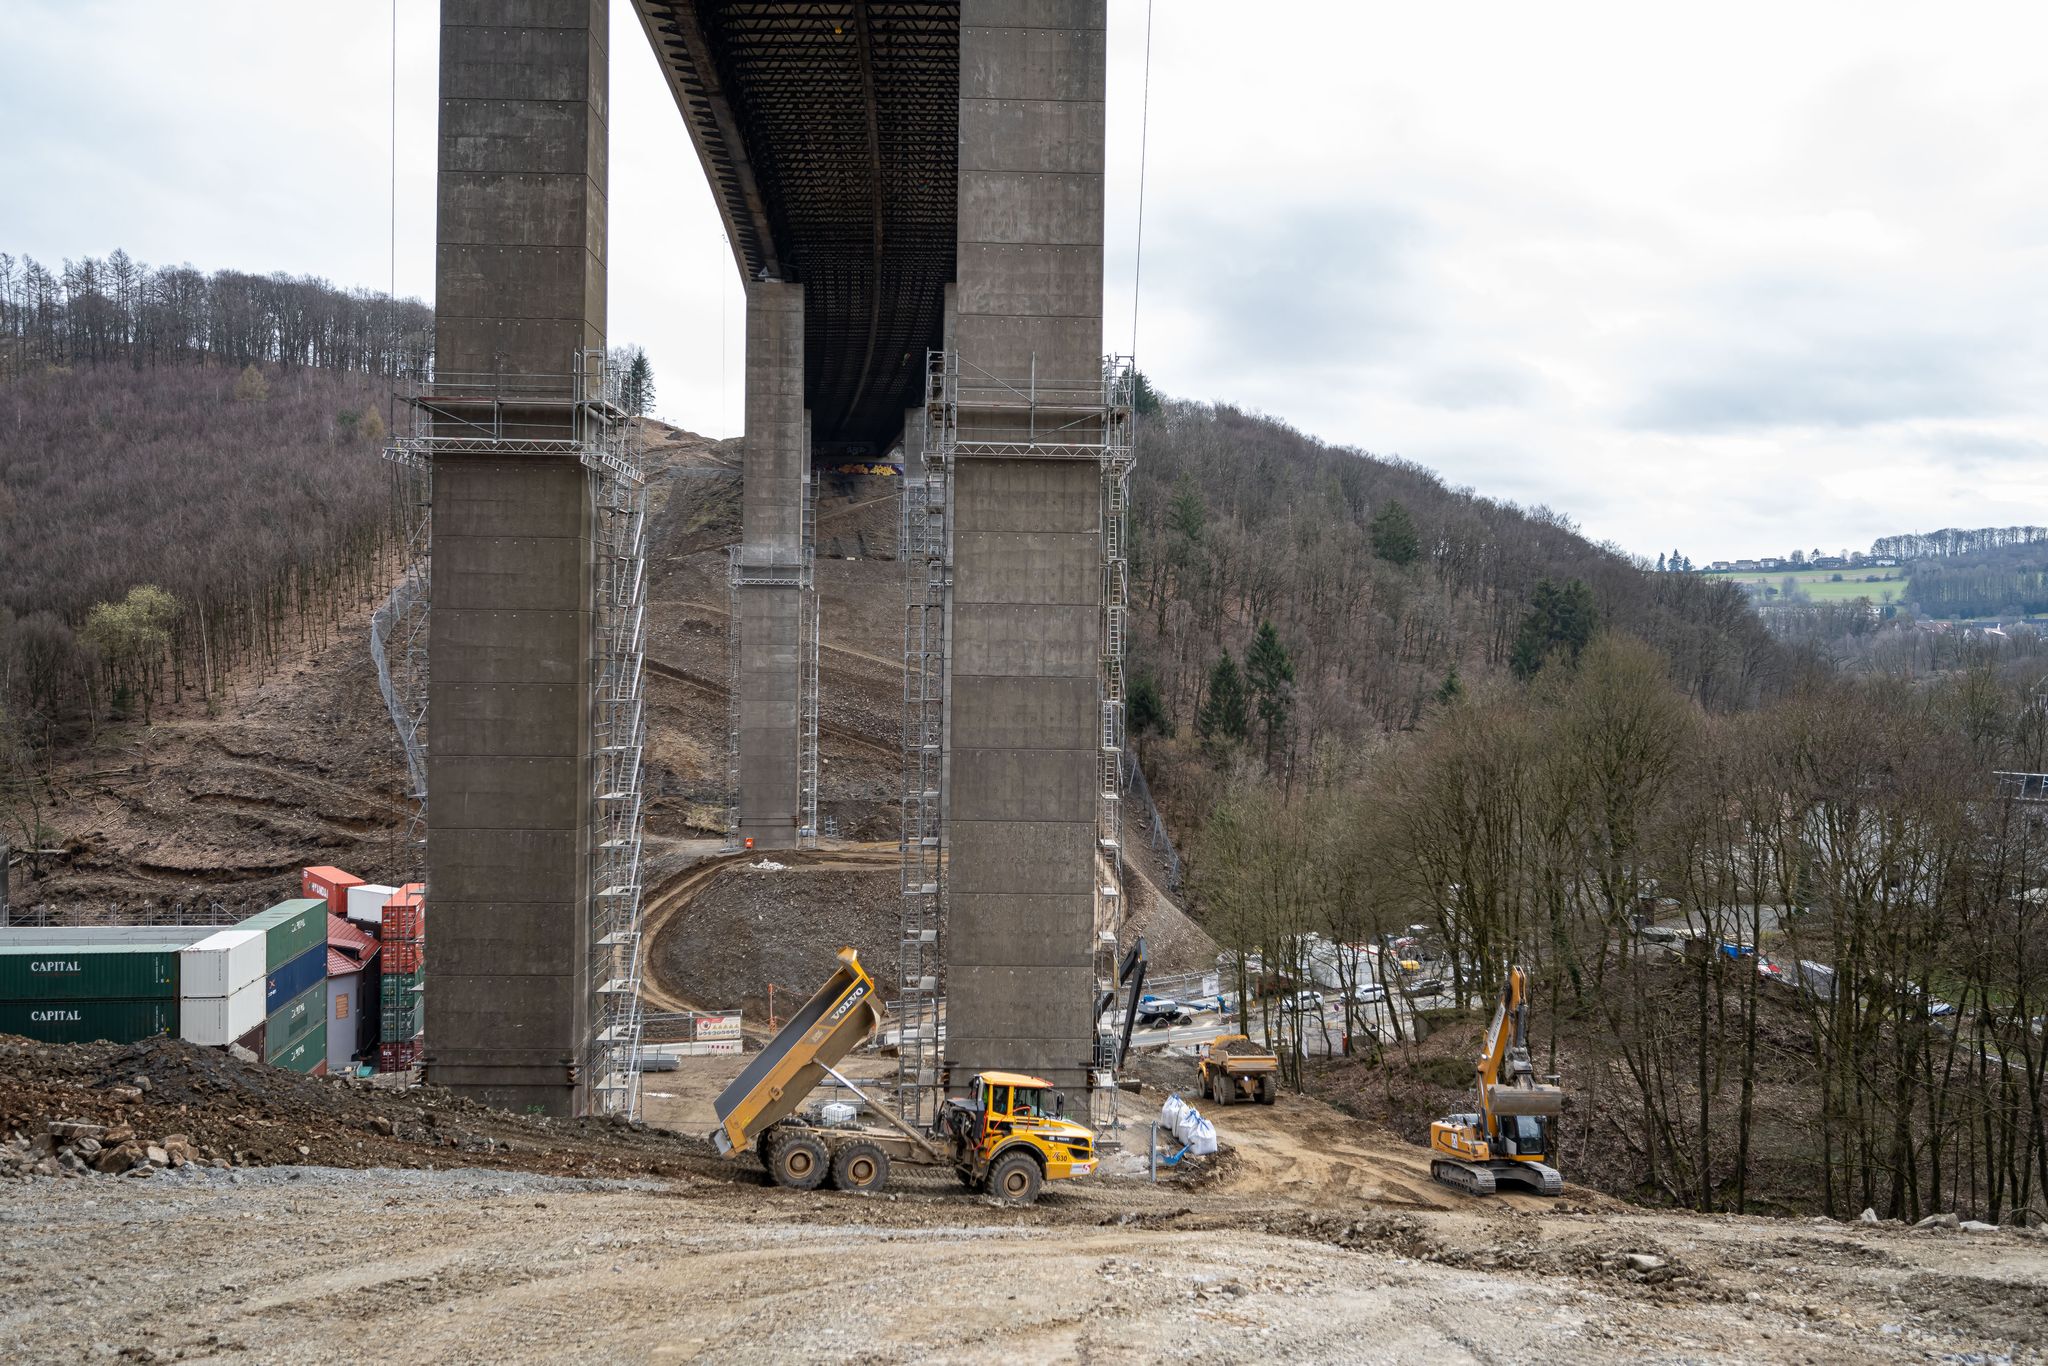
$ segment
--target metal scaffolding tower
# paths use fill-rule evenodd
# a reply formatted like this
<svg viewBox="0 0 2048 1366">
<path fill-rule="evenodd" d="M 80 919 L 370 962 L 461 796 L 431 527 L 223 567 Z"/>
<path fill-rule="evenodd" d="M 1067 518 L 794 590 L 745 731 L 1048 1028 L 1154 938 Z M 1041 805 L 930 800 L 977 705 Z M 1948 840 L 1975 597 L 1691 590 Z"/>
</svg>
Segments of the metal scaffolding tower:
<svg viewBox="0 0 2048 1366">
<path fill-rule="evenodd" d="M 400 523 L 400 579 L 371 618 L 370 646 L 381 693 L 405 757 L 411 811 L 402 837 L 405 854 L 400 881 L 423 879 L 426 835 L 429 560 L 431 539 L 432 463 L 405 439 L 384 451 L 393 466 L 396 504 Z"/>
<path fill-rule="evenodd" d="M 904 482 L 898 549 L 905 573 L 902 841 L 897 1105 L 905 1118 L 918 1125 L 933 1123 L 943 1099 L 941 1088 L 941 935 L 944 913 L 943 795 L 946 680 L 946 619 L 952 578 L 950 522 L 951 469 L 958 438 L 958 357 L 936 350 L 928 353 L 923 478 Z"/>
<path fill-rule="evenodd" d="M 740 848 L 740 719 L 741 663 L 741 546 L 736 543 L 728 547 L 728 616 L 726 681 L 728 734 L 727 739 L 727 816 L 725 850 L 730 853 Z"/>
<path fill-rule="evenodd" d="M 626 415 L 605 405 L 619 420 L 603 424 L 604 443 L 587 449 L 594 477 L 592 537 L 596 556 L 594 629 L 593 770 L 591 937 L 594 992 L 590 1064 L 593 1111 L 639 1118 L 639 1051 L 643 1025 L 639 995 L 642 961 L 640 916 L 644 792 L 642 763 L 646 727 L 644 689 L 646 588 L 644 479 L 628 452 Z"/>
<path fill-rule="evenodd" d="M 1114 1001 L 1119 985 L 1119 942 L 1127 910 L 1122 871 L 1122 806 L 1126 708 L 1124 657 L 1131 624 L 1128 571 L 1130 480 L 1134 462 L 1133 431 L 1134 368 L 1130 357 L 1108 356 L 1102 368 L 1103 440 L 1099 453 L 1102 568 L 1100 673 L 1101 709 L 1097 804 L 1098 846 L 1094 965 L 1097 999 Z M 1094 1083 L 1091 1087 L 1092 1119 L 1103 1132 L 1115 1134 L 1120 1035 L 1114 1024 L 1114 1012 L 1098 1012 Z"/>
<path fill-rule="evenodd" d="M 803 489 L 802 538 L 805 575 L 801 592 L 799 624 L 799 848 L 817 848 L 820 775 L 819 733 L 821 616 L 815 575 L 817 478 L 814 472 L 806 469 Z"/>
</svg>

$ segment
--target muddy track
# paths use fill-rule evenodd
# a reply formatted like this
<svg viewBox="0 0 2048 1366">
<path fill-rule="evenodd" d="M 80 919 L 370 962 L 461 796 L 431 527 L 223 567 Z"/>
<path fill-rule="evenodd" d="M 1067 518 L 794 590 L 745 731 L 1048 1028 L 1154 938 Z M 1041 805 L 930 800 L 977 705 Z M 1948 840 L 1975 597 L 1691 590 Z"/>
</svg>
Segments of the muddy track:
<svg viewBox="0 0 2048 1366">
<path fill-rule="evenodd" d="M 651 890 L 642 913 L 643 969 L 640 997 L 650 1008 L 666 1011 L 685 1011 L 702 1008 L 661 977 L 664 956 L 657 950 L 662 933 L 726 869 L 768 857 L 782 863 L 826 870 L 870 871 L 897 866 L 901 855 L 894 844 L 883 842 L 813 850 L 747 851 L 710 856 L 667 879 Z"/>
</svg>

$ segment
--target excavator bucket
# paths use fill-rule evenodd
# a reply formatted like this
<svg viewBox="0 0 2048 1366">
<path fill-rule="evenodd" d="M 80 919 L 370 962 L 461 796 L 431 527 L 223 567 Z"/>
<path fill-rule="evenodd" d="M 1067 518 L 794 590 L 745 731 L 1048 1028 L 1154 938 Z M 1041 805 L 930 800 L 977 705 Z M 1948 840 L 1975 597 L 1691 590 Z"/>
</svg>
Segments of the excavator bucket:
<svg viewBox="0 0 2048 1366">
<path fill-rule="evenodd" d="M 1527 1116 L 1554 1117 L 1562 1114 L 1564 1095 L 1562 1088 L 1550 1086 L 1533 1086 L 1524 1088 L 1510 1087 L 1495 1087 L 1492 1093 L 1493 1110 L 1497 1115 L 1511 1117 Z"/>
<path fill-rule="evenodd" d="M 762 1132 L 793 1113 L 835 1065 L 882 1023 L 883 1014 L 872 979 L 859 962 L 856 950 L 842 947 L 834 973 L 719 1096 L 713 1105 L 720 1126 L 710 1137 L 722 1155 L 745 1148 Z"/>
</svg>

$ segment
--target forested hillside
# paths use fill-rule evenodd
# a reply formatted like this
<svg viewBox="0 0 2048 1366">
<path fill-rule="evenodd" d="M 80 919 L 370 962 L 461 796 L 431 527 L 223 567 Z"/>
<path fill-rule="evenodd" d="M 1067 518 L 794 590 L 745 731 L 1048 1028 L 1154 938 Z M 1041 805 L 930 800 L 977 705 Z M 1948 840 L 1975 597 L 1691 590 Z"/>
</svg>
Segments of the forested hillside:
<svg viewBox="0 0 2048 1366">
<path fill-rule="evenodd" d="M 432 355 L 432 311 L 425 303 L 362 289 L 342 289 L 316 277 L 221 270 L 206 274 L 188 265 L 148 267 L 117 250 L 105 259 L 85 257 L 52 271 L 33 259 L 0 252 L 0 377 L 24 375 L 55 366 L 124 364 L 134 368 L 195 365 L 240 367 L 260 363 L 397 375 L 423 373 Z"/>
<path fill-rule="evenodd" d="M 2026 539 L 1913 561 L 1906 598 L 1916 612 L 1934 618 L 2010 618 L 2048 613 L 2048 541 Z"/>
<path fill-rule="evenodd" d="M 1268 679 L 1267 718 L 1251 715 L 1248 726 L 1277 773 L 1328 747 L 1414 726 L 1434 700 L 1515 668 L 1518 648 L 1540 654 L 1554 641 L 1521 639 L 1533 607 L 1544 601 L 1560 619 L 1589 607 L 1591 619 L 1563 633 L 1600 623 L 1638 636 L 1665 653 L 1685 694 L 1717 712 L 1750 705 L 1782 683 L 1789 664 L 1737 589 L 1696 576 L 1648 574 L 1620 553 L 1588 543 L 1563 516 L 1545 509 L 1526 510 L 1447 485 L 1423 467 L 1323 444 L 1275 420 L 1224 407 L 1170 400 L 1142 420 L 1135 504 L 1137 559 L 1132 572 L 1141 628 L 1135 659 L 1134 726 L 1186 735 L 1197 727 L 1219 663 L 1245 664 L 1264 623 L 1273 629 L 1259 656 L 1291 676 Z"/>
<path fill-rule="evenodd" d="M 377 589 L 380 557 L 393 531 L 392 479 L 377 453 L 387 431 L 393 376 L 417 372 L 431 356 L 431 311 L 423 304 L 301 277 L 144 266 L 120 252 L 49 268 L 0 253 L 0 611 L 0 749 L 43 751 L 67 729 L 133 708 L 146 714 L 157 695 L 210 686 L 243 659 L 269 657 L 290 638 L 300 642 Z"/>
</svg>

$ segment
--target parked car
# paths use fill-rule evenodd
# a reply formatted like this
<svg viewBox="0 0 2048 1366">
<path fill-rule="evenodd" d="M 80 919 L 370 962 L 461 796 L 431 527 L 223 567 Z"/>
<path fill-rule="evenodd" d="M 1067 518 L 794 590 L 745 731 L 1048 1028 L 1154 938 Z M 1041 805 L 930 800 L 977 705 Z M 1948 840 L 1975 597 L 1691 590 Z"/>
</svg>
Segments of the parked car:
<svg viewBox="0 0 2048 1366">
<path fill-rule="evenodd" d="M 1301 990 L 1280 999 L 1279 1006 L 1283 1012 L 1299 1012 L 1305 1014 L 1321 1014 L 1326 1007 L 1326 1001 L 1322 993 L 1311 990 Z"/>
</svg>

